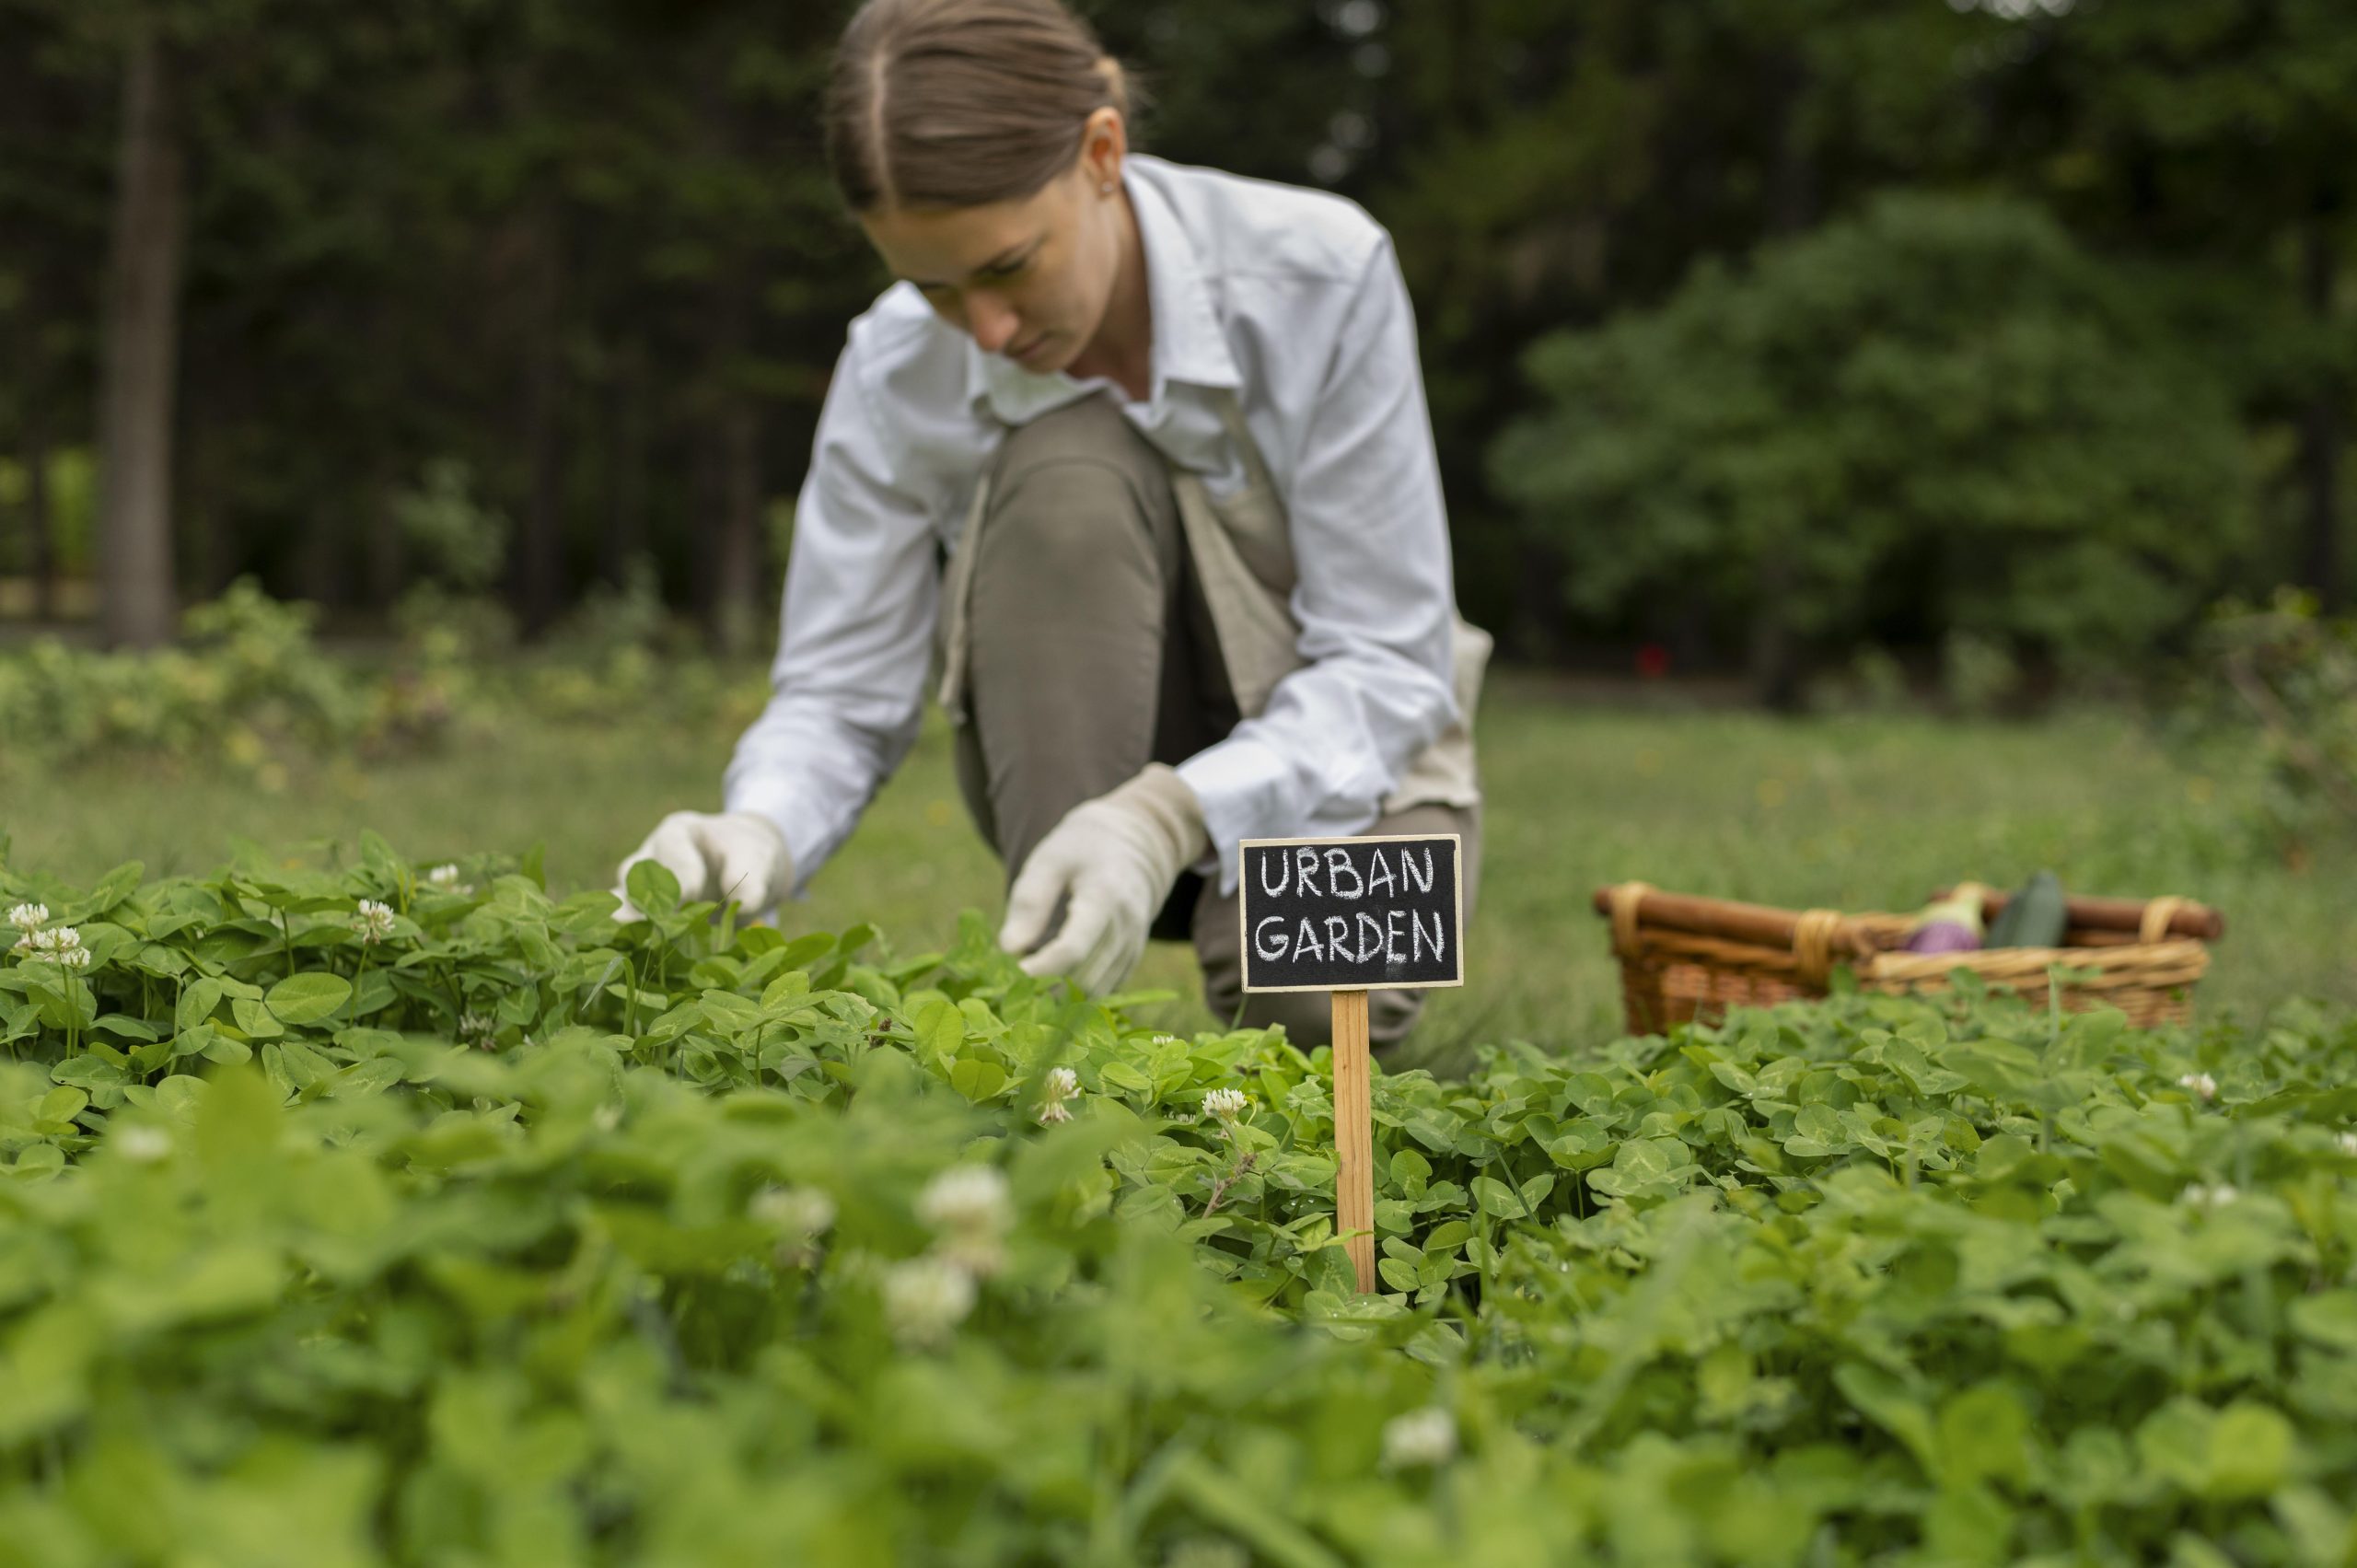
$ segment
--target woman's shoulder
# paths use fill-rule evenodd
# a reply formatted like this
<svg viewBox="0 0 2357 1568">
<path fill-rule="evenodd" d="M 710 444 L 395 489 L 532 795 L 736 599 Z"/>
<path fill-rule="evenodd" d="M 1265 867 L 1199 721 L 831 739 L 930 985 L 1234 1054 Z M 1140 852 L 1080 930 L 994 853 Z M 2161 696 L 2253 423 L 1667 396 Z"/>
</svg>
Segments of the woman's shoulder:
<svg viewBox="0 0 2357 1568">
<path fill-rule="evenodd" d="M 1171 161 L 1148 155 L 1133 155 L 1130 160 L 1138 178 L 1167 202 L 1187 233 L 1206 273 L 1232 276 L 1291 276 L 1306 281 L 1352 282 L 1363 275 L 1375 253 L 1390 243 L 1387 230 L 1358 203 L 1334 192 Z"/>
<path fill-rule="evenodd" d="M 913 461 L 922 467 L 958 471 L 970 465 L 988 435 L 974 404 L 970 378 L 969 339 L 945 324 L 912 285 L 896 282 L 851 323 L 834 377 L 856 388 L 858 407 L 845 413 L 888 448 L 892 465 Z"/>
<path fill-rule="evenodd" d="M 945 389 L 962 389 L 966 371 L 964 338 L 946 325 L 914 286 L 903 281 L 894 283 L 849 325 L 843 367 L 859 373 L 873 389 L 882 390 L 880 382 L 894 381 L 910 387 L 935 382 Z"/>
</svg>

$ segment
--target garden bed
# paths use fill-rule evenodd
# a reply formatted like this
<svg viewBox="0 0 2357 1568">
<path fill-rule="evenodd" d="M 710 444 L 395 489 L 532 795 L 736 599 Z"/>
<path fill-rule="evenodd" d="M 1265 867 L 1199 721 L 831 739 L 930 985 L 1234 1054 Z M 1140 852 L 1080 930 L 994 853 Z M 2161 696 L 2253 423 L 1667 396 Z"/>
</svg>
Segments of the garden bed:
<svg viewBox="0 0 2357 1568">
<path fill-rule="evenodd" d="M 870 931 L 783 936 L 637 887 L 653 921 L 617 926 L 606 893 L 550 899 L 535 868 L 489 857 L 420 868 L 374 840 L 343 873 L 234 870 L 154 882 L 131 866 L 86 889 L 0 865 L 0 906 L 45 905 L 39 944 L 0 928 L 0 1562 L 864 1561 L 1286 1562 L 2323 1562 L 2346 1550 L 2357 1479 L 2357 1026 L 2292 1007 L 2257 1029 L 2131 1031 L 2115 1013 L 2061 1016 L 1990 998 L 1837 997 L 1562 1058 L 1499 1047 L 1461 1082 L 1404 1073 L 1375 1083 L 1382 1294 L 1357 1296 L 1331 1226 L 1332 1131 L 1322 1063 L 1259 1030 L 1173 1038 L 1022 977 L 972 917 L 946 952 L 895 955 Z"/>
</svg>

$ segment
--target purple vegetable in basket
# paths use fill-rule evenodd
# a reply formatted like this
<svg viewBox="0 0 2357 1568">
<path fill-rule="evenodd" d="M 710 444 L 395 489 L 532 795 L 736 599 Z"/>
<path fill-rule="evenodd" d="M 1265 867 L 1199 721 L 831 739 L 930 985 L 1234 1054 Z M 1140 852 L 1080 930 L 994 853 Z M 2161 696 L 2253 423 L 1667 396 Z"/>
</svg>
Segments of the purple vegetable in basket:
<svg viewBox="0 0 2357 1568">
<path fill-rule="evenodd" d="M 1981 911 L 1984 889 L 1980 884 L 1967 883 L 1956 888 L 1949 898 L 1933 903 L 1921 912 L 1910 927 L 1903 949 L 1922 955 L 1975 951 L 1982 947 L 1983 925 Z"/>
</svg>

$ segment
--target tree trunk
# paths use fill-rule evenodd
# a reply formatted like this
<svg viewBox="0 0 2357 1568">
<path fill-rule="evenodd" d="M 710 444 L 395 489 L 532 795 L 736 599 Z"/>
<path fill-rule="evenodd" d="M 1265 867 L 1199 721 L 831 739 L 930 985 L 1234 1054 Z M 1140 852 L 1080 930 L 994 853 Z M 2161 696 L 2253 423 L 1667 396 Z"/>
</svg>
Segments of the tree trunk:
<svg viewBox="0 0 2357 1568">
<path fill-rule="evenodd" d="M 1817 180 L 1812 147 L 1802 133 L 1802 107 L 1812 84 L 1806 64 L 1798 55 L 1789 55 L 1780 62 L 1776 71 L 1779 86 L 1773 155 L 1770 171 L 1770 233 L 1778 238 L 1805 233 L 1816 224 L 1818 207 Z"/>
<path fill-rule="evenodd" d="M 1792 559 L 1784 549 L 1771 544 L 1763 554 L 1757 575 L 1758 600 L 1754 606 L 1750 645 L 1749 674 L 1758 702 L 1773 711 L 1789 712 L 1798 708 L 1801 687 L 1799 650 L 1785 610 L 1795 578 Z"/>
<path fill-rule="evenodd" d="M 740 390 L 730 394 L 722 421 L 723 506 L 717 568 L 719 599 L 714 627 L 720 651 L 730 657 L 743 655 L 751 648 L 761 619 L 763 577 L 761 529 L 761 477 L 759 412 L 752 400 Z"/>
<path fill-rule="evenodd" d="M 2327 612 L 2337 612 L 2341 601 L 2340 466 L 2341 441 L 2341 383 L 2338 365 L 2317 380 L 2301 417 L 2299 467 L 2305 496 L 2300 575 Z M 2322 337 L 2333 331 L 2338 251 L 2335 230 L 2340 203 L 2330 192 L 2321 194 L 2302 235 L 2303 293 L 2316 332 Z"/>
<path fill-rule="evenodd" d="M 406 586 L 407 562 L 406 543 L 395 503 L 395 487 L 389 475 L 379 475 L 368 489 L 371 520 L 364 553 L 364 575 L 367 605 L 372 611 L 389 616 Z"/>
<path fill-rule="evenodd" d="M 172 99 L 171 61 L 150 28 L 134 37 L 126 58 L 117 192 L 108 288 L 99 424 L 99 551 L 101 636 L 111 645 L 154 645 L 171 637 L 175 619 L 171 505 L 172 437 L 183 223 L 183 163 Z"/>
<path fill-rule="evenodd" d="M 563 379 L 562 357 L 562 293 L 564 282 L 563 215 L 553 200 L 538 226 L 542 252 L 527 354 L 523 436 L 528 464 L 528 489 L 514 561 L 515 602 L 521 632 L 529 638 L 548 630 L 563 609 L 563 452 L 561 423 Z"/>
<path fill-rule="evenodd" d="M 643 340 L 633 337 L 617 354 L 610 408 L 611 428 L 607 518 L 600 555 L 600 575 L 616 588 L 627 585 L 633 564 L 646 552 L 645 509 L 649 457 L 645 350 Z"/>
</svg>

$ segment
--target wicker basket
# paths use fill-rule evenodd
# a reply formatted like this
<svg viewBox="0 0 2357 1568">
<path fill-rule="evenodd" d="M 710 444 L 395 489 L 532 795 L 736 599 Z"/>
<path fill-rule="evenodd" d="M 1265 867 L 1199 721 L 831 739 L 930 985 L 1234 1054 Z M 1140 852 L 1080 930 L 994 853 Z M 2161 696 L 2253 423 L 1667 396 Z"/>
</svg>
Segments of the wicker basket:
<svg viewBox="0 0 2357 1568">
<path fill-rule="evenodd" d="M 1610 923 L 1614 949 L 1620 961 L 1628 1028 L 1634 1034 L 1660 1033 L 1678 1022 L 1719 1016 L 1731 1005 L 1763 1005 L 1827 994 L 1829 977 L 1837 963 L 1850 966 L 1861 989 L 1893 993 L 1945 990 L 1958 970 L 1970 970 L 1993 987 L 2009 987 L 2034 1003 L 2045 1004 L 2053 963 L 2093 973 L 2062 985 L 2065 1008 L 2118 1007 L 2138 1027 L 2187 1019 L 2192 987 L 2209 966 L 2209 944 L 2223 935 L 2223 918 L 2206 907 L 2184 899 L 2069 899 L 2064 945 L 2058 948 L 2000 948 L 1943 955 L 1900 952 L 1912 915 L 1880 912 L 1802 912 L 1661 892 L 1640 881 L 1598 889 L 1594 905 Z M 1984 894 L 1983 915 L 1993 919 L 2007 897 Z"/>
</svg>

